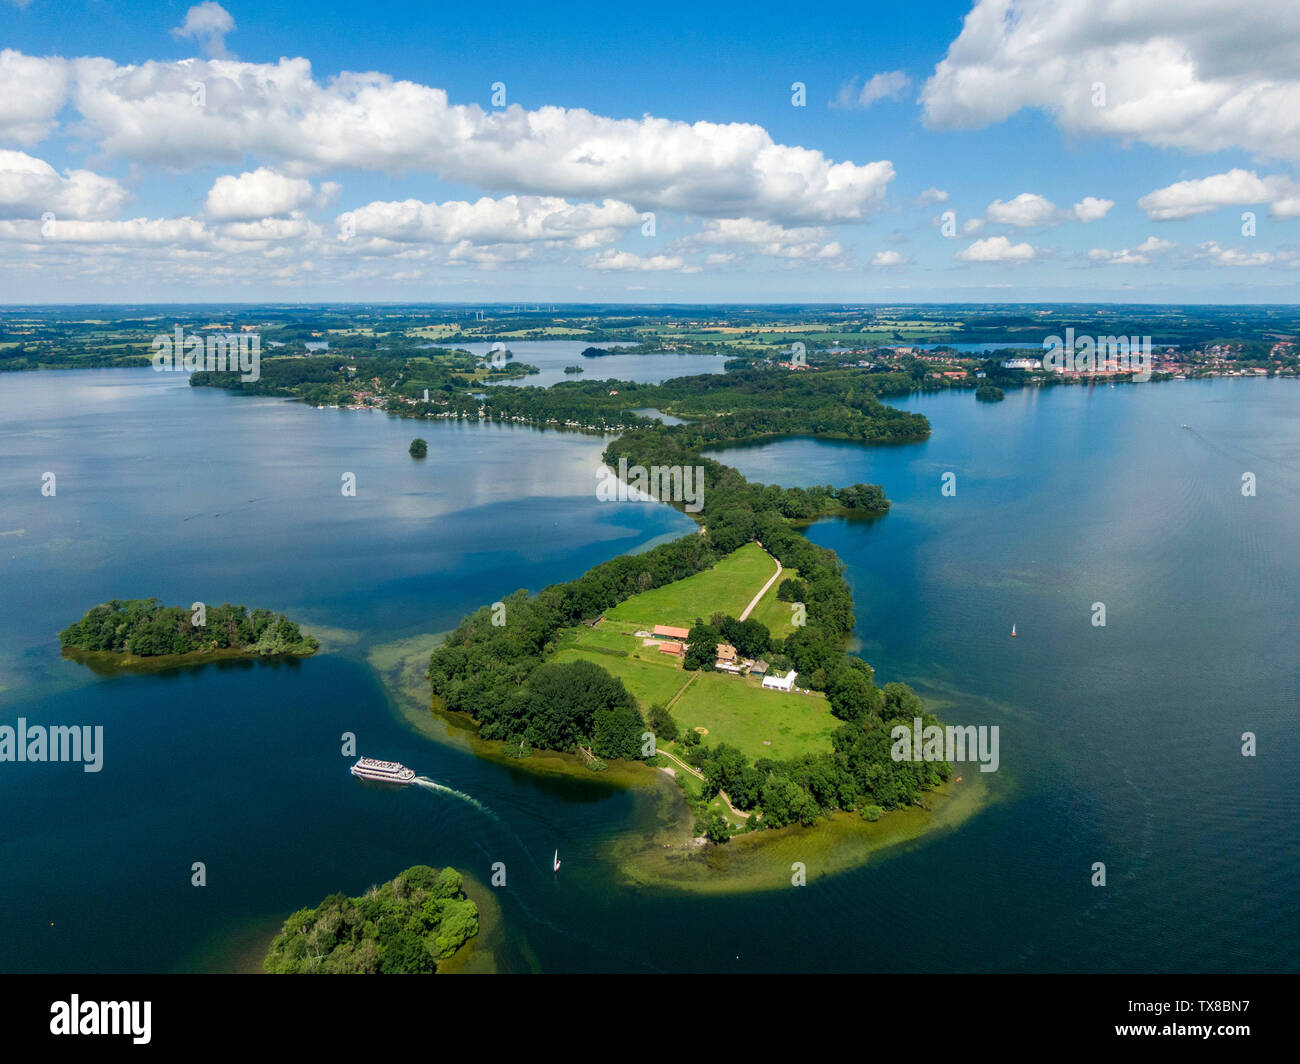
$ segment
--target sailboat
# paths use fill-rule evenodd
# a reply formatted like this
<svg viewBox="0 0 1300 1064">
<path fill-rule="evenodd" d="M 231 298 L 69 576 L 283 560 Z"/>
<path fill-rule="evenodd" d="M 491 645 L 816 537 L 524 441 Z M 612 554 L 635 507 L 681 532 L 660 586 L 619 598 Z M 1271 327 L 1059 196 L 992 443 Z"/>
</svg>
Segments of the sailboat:
<svg viewBox="0 0 1300 1064">
<path fill-rule="evenodd" d="M 558 872 L 560 867 L 561 863 L 558 857 L 558 849 L 557 849 L 554 856 L 553 861 L 553 872 Z"/>
<path fill-rule="evenodd" d="M 1016 631 L 1016 626 L 1013 622 L 1013 629 L 1012 627 L 1011 637 L 1015 638 L 1017 634 Z"/>
</svg>

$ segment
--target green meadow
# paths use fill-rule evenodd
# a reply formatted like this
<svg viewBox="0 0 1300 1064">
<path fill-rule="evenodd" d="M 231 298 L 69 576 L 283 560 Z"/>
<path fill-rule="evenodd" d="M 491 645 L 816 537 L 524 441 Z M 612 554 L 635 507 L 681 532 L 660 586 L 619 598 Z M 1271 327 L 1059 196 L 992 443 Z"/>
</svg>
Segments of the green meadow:
<svg viewBox="0 0 1300 1064">
<path fill-rule="evenodd" d="M 699 676 L 673 707 L 672 715 L 682 729 L 703 727 L 708 729 L 707 741 L 710 745 L 725 742 L 738 748 L 750 758 L 786 759 L 830 750 L 830 734 L 843 723 L 832 716 L 827 699 L 820 694 L 797 694 L 763 690 L 759 679 L 718 673 L 704 673 Z"/>
<path fill-rule="evenodd" d="M 757 545 L 750 543 L 733 552 L 710 569 L 676 582 L 635 595 L 619 604 L 605 614 L 607 620 L 634 622 L 647 630 L 658 624 L 689 628 L 697 618 L 706 619 L 717 610 L 737 617 L 775 571 L 775 562 Z"/>
</svg>

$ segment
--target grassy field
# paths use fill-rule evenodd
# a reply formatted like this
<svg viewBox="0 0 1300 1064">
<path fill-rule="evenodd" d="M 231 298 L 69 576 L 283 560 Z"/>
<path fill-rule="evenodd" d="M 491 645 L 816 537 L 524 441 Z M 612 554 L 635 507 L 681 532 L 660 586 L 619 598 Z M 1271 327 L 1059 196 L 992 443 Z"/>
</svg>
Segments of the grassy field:
<svg viewBox="0 0 1300 1064">
<path fill-rule="evenodd" d="M 830 750 L 829 735 L 842 723 L 832 716 L 827 700 L 819 694 L 792 694 L 762 690 L 759 679 L 705 672 L 699 676 L 673 708 L 671 713 L 682 730 L 702 726 L 708 729 L 707 741 L 711 746 L 723 741 L 738 748 L 751 758 L 769 757 L 783 759 Z"/>
<path fill-rule="evenodd" d="M 671 712 L 681 728 L 707 727 L 709 743 L 728 742 L 752 758 L 770 757 L 780 759 L 829 750 L 829 734 L 839 725 L 823 696 L 763 691 L 760 679 L 717 673 L 684 671 L 678 658 L 665 655 L 633 633 L 661 624 L 685 627 L 720 610 L 736 617 L 775 571 L 774 561 L 756 544 L 747 544 L 701 574 L 636 595 L 607 612 L 599 628 L 580 626 L 562 631 L 553 660 L 560 663 L 582 660 L 595 663 L 623 682 L 645 712 L 653 704 L 667 705 L 682 692 Z M 776 600 L 777 581 L 751 614 L 768 626 L 774 636 L 784 637 L 793 632 L 789 604 Z"/>
<path fill-rule="evenodd" d="M 648 629 L 658 624 L 689 628 L 697 618 L 707 619 L 716 610 L 737 617 L 775 571 L 775 562 L 756 544 L 746 544 L 709 569 L 680 581 L 644 592 L 626 600 L 604 614 L 609 621 L 634 622 Z"/>
<path fill-rule="evenodd" d="M 799 575 L 797 570 L 783 569 L 781 576 L 769 589 L 750 615 L 751 619 L 757 620 L 767 627 L 774 638 L 785 638 L 796 630 L 792 622 L 793 614 L 790 603 L 780 601 L 777 597 L 779 586 L 787 579 L 797 579 Z"/>
<path fill-rule="evenodd" d="M 582 660 L 594 663 L 622 681 L 638 702 L 643 712 L 656 703 L 666 705 L 691 677 L 678 666 L 675 660 L 660 654 L 662 662 L 640 657 L 621 657 L 586 648 L 580 644 L 561 648 L 551 660 L 560 663 Z"/>
</svg>

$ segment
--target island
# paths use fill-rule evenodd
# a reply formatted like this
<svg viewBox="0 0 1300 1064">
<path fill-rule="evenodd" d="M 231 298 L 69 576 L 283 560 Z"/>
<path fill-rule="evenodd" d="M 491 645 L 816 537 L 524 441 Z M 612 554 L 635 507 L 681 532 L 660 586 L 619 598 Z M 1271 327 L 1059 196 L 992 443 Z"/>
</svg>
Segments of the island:
<svg viewBox="0 0 1300 1064">
<path fill-rule="evenodd" d="M 993 385 L 985 384 L 980 386 L 976 390 L 975 395 L 976 401 L 987 402 L 997 402 L 1002 401 L 1005 397 L 1004 391 L 1000 388 Z"/>
<path fill-rule="evenodd" d="M 479 932 L 479 908 L 464 892 L 462 875 L 455 869 L 415 865 L 402 872 L 392 880 L 355 898 L 336 892 L 313 909 L 302 909 L 290 916 L 272 943 L 262 966 L 270 974 L 435 974 L 440 960 L 449 958 Z"/>
<path fill-rule="evenodd" d="M 64 655 L 82 661 L 84 655 L 93 655 L 92 660 L 126 667 L 143 660 L 182 664 L 190 660 L 217 657 L 307 657 L 319 650 L 318 640 L 301 632 L 298 625 L 275 611 L 228 604 L 208 608 L 199 602 L 189 608 L 164 606 L 158 598 L 114 600 L 92 607 L 82 618 L 59 633 Z"/>
<path fill-rule="evenodd" d="M 417 437 L 413 439 L 408 449 L 411 456 L 417 458 L 423 458 L 427 456 L 428 450 L 428 445 L 426 440 Z"/>
<path fill-rule="evenodd" d="M 902 682 L 877 686 L 872 666 L 845 651 L 854 620 L 852 595 L 835 552 L 812 543 L 800 529 L 829 514 L 876 520 L 890 505 L 879 485 L 788 487 L 751 483 L 738 471 L 704 455 L 703 449 L 773 435 L 833 435 L 869 442 L 923 439 L 930 433 L 926 418 L 883 406 L 872 391 L 834 396 L 791 374 L 741 373 L 668 382 L 682 410 L 714 414 L 705 424 L 635 427 L 608 444 L 603 456 L 610 470 L 691 470 L 708 490 L 686 499 L 680 478 L 649 482 L 647 494 L 681 510 L 701 525 L 696 533 L 595 566 L 575 581 L 549 586 L 533 597 L 519 590 L 501 600 L 505 614 L 486 605 L 464 620 L 431 655 L 426 676 L 436 700 L 475 721 L 482 739 L 502 741 L 509 755 L 524 758 L 534 749 L 569 752 L 599 772 L 609 759 L 640 760 L 672 771 L 695 815 L 696 836 L 721 845 L 733 832 L 807 826 L 844 811 L 874 822 L 892 810 L 918 805 L 953 774 L 947 760 L 895 759 L 890 735 L 898 725 L 937 724 L 918 696 Z M 713 405 L 725 393 L 725 412 Z"/>
</svg>

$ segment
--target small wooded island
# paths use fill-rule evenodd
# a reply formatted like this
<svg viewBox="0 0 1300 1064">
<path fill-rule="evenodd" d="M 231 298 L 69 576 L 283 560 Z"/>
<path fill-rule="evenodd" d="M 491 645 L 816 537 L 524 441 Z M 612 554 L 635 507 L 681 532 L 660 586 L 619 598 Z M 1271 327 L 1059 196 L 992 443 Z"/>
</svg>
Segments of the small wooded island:
<svg viewBox="0 0 1300 1064">
<path fill-rule="evenodd" d="M 113 600 L 93 607 L 80 620 L 61 631 L 59 640 L 65 652 L 82 652 L 118 659 L 118 663 L 128 663 L 132 659 L 218 655 L 227 657 L 308 656 L 320 649 L 316 638 L 302 633 L 296 623 L 273 611 L 228 604 L 207 608 L 198 603 L 190 608 L 164 606 L 158 598 L 141 599 Z"/>
<path fill-rule="evenodd" d="M 352 899 L 339 892 L 326 898 L 316 909 L 302 909 L 290 917 L 272 943 L 262 967 L 271 974 L 431 974 L 437 972 L 437 960 L 447 958 L 479 932 L 478 906 L 464 894 L 461 874 L 450 866 L 439 871 L 423 864 L 406 869 L 392 881 Z"/>
</svg>

